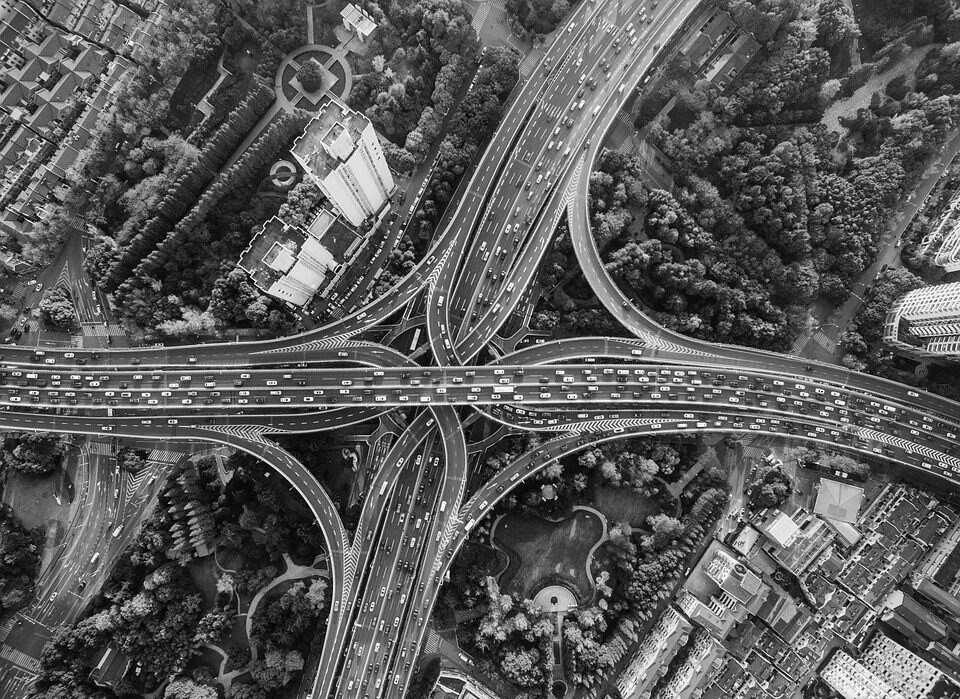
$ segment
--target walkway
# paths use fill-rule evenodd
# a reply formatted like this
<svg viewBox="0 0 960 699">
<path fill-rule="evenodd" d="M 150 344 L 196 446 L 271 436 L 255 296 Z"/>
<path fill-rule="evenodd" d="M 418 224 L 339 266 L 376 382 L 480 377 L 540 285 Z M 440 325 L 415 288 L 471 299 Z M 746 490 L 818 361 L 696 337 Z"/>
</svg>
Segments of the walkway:
<svg viewBox="0 0 960 699">
<path fill-rule="evenodd" d="M 344 75 L 342 85 L 337 85 L 337 91 L 330 94 L 345 102 L 353 86 L 353 72 L 346 58 L 346 53 L 340 49 L 317 44 L 307 44 L 296 49 L 285 56 L 280 65 L 275 76 L 274 89 L 278 102 L 288 111 L 298 108 L 305 109 L 311 109 L 302 103 L 305 93 L 296 88 L 295 98 L 288 97 L 283 87 L 291 87 L 284 76 L 289 66 L 295 73 L 300 67 L 299 57 L 311 53 L 322 53 L 330 56 L 321 64 L 328 71 L 333 72 L 331 68 L 335 63 Z"/>
<path fill-rule="evenodd" d="M 850 296 L 844 303 L 827 314 L 827 307 L 820 306 L 822 322 L 818 322 L 794 344 L 793 354 L 832 363 L 839 363 L 843 354 L 838 348 L 837 342 L 863 304 L 866 289 L 874 283 L 884 265 L 893 268 L 902 267 L 900 256 L 902 249 L 894 243 L 900 239 L 916 215 L 923 207 L 928 196 L 960 151 L 960 131 L 944 147 L 939 157 L 932 162 L 921 180 L 878 242 L 879 253 L 874 263 L 862 273 L 853 288 Z"/>
<path fill-rule="evenodd" d="M 252 622 L 256 608 L 266 594 L 285 581 L 317 576 L 325 577 L 329 575 L 328 569 L 319 569 L 312 566 L 303 566 L 294 563 L 287 553 L 282 553 L 286 566 L 285 572 L 275 578 L 269 583 L 261 588 L 253 597 L 245 613 L 245 628 L 248 639 L 252 638 Z M 251 643 L 250 648 L 252 661 L 257 660 L 257 647 Z"/>
</svg>

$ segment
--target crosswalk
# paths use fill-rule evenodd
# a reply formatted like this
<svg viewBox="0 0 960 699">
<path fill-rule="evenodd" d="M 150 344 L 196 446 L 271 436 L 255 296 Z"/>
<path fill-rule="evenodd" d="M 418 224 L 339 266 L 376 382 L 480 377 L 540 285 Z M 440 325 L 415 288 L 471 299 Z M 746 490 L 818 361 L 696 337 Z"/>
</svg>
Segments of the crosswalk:
<svg viewBox="0 0 960 699">
<path fill-rule="evenodd" d="M 813 341 L 815 342 L 828 352 L 832 353 L 836 350 L 837 342 L 827 335 L 822 329 L 818 329 L 812 336 Z"/>
<path fill-rule="evenodd" d="M 543 47 L 537 47 L 529 52 L 520 63 L 519 68 L 520 75 L 524 78 L 526 78 L 530 76 L 542 59 L 544 52 Z"/>
<path fill-rule="evenodd" d="M 110 324 L 106 326 L 101 322 L 96 323 L 84 322 L 81 325 L 81 330 L 83 335 L 89 337 L 121 337 L 125 336 L 125 332 L 122 326 L 114 324 Z"/>
<path fill-rule="evenodd" d="M 489 2 L 483 2 L 478 7 L 473 17 L 471 24 L 474 30 L 479 34 L 490 12 L 490 7 Z"/>
<path fill-rule="evenodd" d="M 430 627 L 424 645 L 423 653 L 430 654 L 439 653 L 441 646 L 441 637 Z"/>
<path fill-rule="evenodd" d="M 0 624 L 0 643 L 2 643 L 7 637 L 15 622 L 15 618 L 12 617 Z"/>
<path fill-rule="evenodd" d="M 154 449 L 149 454 L 146 461 L 161 463 L 169 463 L 171 464 L 179 462 L 185 454 L 182 452 L 158 449 Z"/>
<path fill-rule="evenodd" d="M 113 455 L 113 447 L 110 443 L 106 443 L 97 441 L 89 441 L 87 447 L 90 454 L 110 456 Z"/>
<path fill-rule="evenodd" d="M 3 644 L 0 648 L 0 657 L 10 662 L 19 668 L 35 673 L 39 672 L 40 668 L 38 660 L 27 654 L 19 650 Z"/>
</svg>

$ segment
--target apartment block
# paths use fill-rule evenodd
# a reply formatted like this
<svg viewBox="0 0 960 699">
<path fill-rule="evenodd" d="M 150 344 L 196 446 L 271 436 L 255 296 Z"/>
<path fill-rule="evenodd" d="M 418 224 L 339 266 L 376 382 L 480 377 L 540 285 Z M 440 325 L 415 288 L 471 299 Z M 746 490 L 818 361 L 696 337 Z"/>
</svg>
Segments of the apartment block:
<svg viewBox="0 0 960 699">
<path fill-rule="evenodd" d="M 351 225 L 358 227 L 389 207 L 389 198 L 396 186 L 386 162 L 378 137 L 370 121 L 337 100 L 331 99 L 305 128 L 304 133 L 296 140 L 292 149 L 293 155 L 331 203 Z"/>
<path fill-rule="evenodd" d="M 912 290 L 902 297 L 891 307 L 886 317 L 883 338 L 887 345 L 912 356 L 924 358 L 960 359 L 960 281 Z"/>
</svg>

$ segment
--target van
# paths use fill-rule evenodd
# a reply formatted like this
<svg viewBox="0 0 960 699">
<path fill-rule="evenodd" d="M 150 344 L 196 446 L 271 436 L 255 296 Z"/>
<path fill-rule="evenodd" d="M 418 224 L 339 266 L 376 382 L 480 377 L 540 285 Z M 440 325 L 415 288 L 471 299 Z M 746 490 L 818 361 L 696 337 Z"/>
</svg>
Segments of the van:
<svg viewBox="0 0 960 699">
<path fill-rule="evenodd" d="M 569 146 L 565 149 L 564 153 L 564 157 L 568 157 L 570 155 L 571 149 Z"/>
<path fill-rule="evenodd" d="M 593 110 L 592 115 L 595 116 L 599 113 L 600 109 L 600 105 L 596 105 Z"/>
<path fill-rule="evenodd" d="M 555 141 L 551 140 L 548 145 L 547 149 L 550 150 L 554 149 Z M 543 175 L 539 176 L 537 182 L 541 181 L 542 180 L 542 176 Z"/>
<path fill-rule="evenodd" d="M 541 173 L 537 178 L 536 183 L 539 184 L 541 183 L 543 179 L 543 175 Z M 551 144 L 552 146 L 552 141 Z"/>
<path fill-rule="evenodd" d="M 578 109 L 582 109 L 584 106 L 585 102 L 582 98 L 577 106 Z"/>
</svg>

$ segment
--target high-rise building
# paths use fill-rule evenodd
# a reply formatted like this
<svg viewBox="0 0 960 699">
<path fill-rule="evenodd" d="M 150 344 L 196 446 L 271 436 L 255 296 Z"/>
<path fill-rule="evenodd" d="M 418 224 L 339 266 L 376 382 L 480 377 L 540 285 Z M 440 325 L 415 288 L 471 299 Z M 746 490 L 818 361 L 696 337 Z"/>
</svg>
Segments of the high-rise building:
<svg viewBox="0 0 960 699">
<path fill-rule="evenodd" d="M 862 664 L 854 659 L 843 650 L 837 650 L 820 673 L 822 679 L 845 699 L 905 699 L 902 694 Z"/>
<path fill-rule="evenodd" d="M 388 206 L 388 199 L 394 190 L 395 185 L 375 130 L 368 119 L 332 98 L 306 127 L 304 133 L 294 143 L 292 153 L 333 206 L 337 208 L 351 225 L 358 226 Z"/>
<path fill-rule="evenodd" d="M 960 281 L 913 290 L 907 293 L 893 305 L 886 318 L 884 330 L 884 342 L 906 353 L 921 357 L 960 358 Z"/>
<path fill-rule="evenodd" d="M 895 689 L 907 699 L 926 699 L 936 684 L 947 679 L 943 673 L 930 663 L 884 634 L 880 633 L 873 637 L 860 662 L 876 676 L 884 680 L 886 684 Z"/>
</svg>

